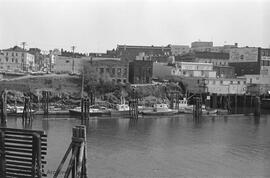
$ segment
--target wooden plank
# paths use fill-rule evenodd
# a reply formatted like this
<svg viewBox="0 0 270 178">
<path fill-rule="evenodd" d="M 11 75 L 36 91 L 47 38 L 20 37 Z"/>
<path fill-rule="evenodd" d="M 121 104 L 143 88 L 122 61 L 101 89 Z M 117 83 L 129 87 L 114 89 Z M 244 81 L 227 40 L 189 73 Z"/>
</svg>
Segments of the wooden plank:
<svg viewBox="0 0 270 178">
<path fill-rule="evenodd" d="M 0 127 L 1 130 L 3 130 L 8 133 L 15 133 L 16 136 L 16 133 L 20 132 L 22 134 L 28 135 L 33 133 L 37 133 L 43 137 L 43 136 L 46 137 L 47 137 L 45 133 L 45 131 L 35 130 L 22 129 L 10 128 Z"/>
<path fill-rule="evenodd" d="M 5 139 L 5 143 L 13 143 L 27 145 L 32 145 L 32 142 L 23 141 L 17 140 L 13 140 Z"/>
<path fill-rule="evenodd" d="M 15 152 L 19 152 L 28 153 L 32 153 L 32 150 L 27 150 L 12 148 L 6 148 L 6 151 Z"/>
<path fill-rule="evenodd" d="M 31 158 L 31 155 L 27 154 L 21 154 L 9 152 L 7 150 L 6 155 L 20 157 L 27 158 Z"/>
<path fill-rule="evenodd" d="M 32 141 L 32 135 L 31 137 L 29 136 L 18 136 L 10 135 L 6 135 L 5 138 L 8 139 L 21 140 L 27 140 Z"/>
<path fill-rule="evenodd" d="M 32 171 L 32 169 L 21 169 L 14 167 L 16 168 L 12 168 L 8 167 L 6 168 L 6 172 L 14 173 L 23 174 L 30 175 Z"/>
<path fill-rule="evenodd" d="M 24 158 L 14 157 L 10 156 L 6 156 L 6 159 L 9 160 L 19 161 L 26 162 L 31 162 L 31 159 Z"/>
<path fill-rule="evenodd" d="M 21 166 L 19 165 L 24 166 L 33 166 L 31 165 L 32 164 L 19 162 L 7 160 L 6 163 L 7 164 L 14 165 L 16 165 Z"/>
<path fill-rule="evenodd" d="M 34 148 L 32 146 L 28 145 L 23 146 L 19 145 L 17 145 L 5 144 L 5 148 L 7 149 L 8 148 L 15 148 L 22 149 L 31 150 Z"/>
<path fill-rule="evenodd" d="M 32 176 L 30 175 L 26 175 L 18 174 L 20 175 L 13 173 L 8 173 L 10 172 L 6 173 L 7 178 L 32 178 Z"/>
</svg>

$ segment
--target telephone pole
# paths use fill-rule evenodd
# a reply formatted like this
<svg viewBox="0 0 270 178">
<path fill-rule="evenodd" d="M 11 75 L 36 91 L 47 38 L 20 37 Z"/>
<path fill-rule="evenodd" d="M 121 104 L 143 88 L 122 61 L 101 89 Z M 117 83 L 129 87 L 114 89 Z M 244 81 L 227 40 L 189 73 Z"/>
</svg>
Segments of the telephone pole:
<svg viewBox="0 0 270 178">
<path fill-rule="evenodd" d="M 73 53 L 73 57 L 72 68 L 72 72 L 74 75 L 74 52 L 76 47 L 75 46 L 71 46 L 72 51 Z"/>
<path fill-rule="evenodd" d="M 23 46 L 23 50 L 25 50 L 25 46 L 27 46 L 27 43 L 26 42 L 22 42 L 21 45 Z"/>
</svg>

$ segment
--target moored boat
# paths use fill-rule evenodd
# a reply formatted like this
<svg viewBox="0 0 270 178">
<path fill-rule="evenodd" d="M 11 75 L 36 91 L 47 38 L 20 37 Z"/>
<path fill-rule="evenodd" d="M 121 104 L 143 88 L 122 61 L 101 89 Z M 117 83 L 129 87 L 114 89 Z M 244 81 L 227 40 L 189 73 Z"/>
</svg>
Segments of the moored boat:
<svg viewBox="0 0 270 178">
<path fill-rule="evenodd" d="M 93 116 L 93 117 L 95 116 L 99 117 L 104 116 L 110 116 L 111 114 L 111 113 L 107 108 L 103 107 L 90 107 L 89 109 L 89 113 L 90 117 Z M 77 116 L 81 116 L 81 107 L 77 107 L 73 109 L 71 109 L 69 110 L 69 114 L 72 115 Z"/>
<path fill-rule="evenodd" d="M 152 110 L 150 110 L 142 111 L 142 115 L 160 116 L 173 115 L 178 113 L 178 110 L 169 109 L 167 104 L 162 103 L 160 104 L 155 104 Z"/>
</svg>

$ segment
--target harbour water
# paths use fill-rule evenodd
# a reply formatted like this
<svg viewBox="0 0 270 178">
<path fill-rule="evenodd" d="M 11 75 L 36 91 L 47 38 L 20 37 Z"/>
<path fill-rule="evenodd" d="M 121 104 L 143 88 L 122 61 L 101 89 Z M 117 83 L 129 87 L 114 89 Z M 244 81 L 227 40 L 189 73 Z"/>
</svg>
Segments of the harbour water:
<svg viewBox="0 0 270 178">
<path fill-rule="evenodd" d="M 95 178 L 111 177 L 114 178 L 133 178 L 204 177 L 270 177 L 270 115 L 262 115 L 259 121 L 252 116 L 235 116 L 203 117 L 201 121 L 197 122 L 193 120 L 191 115 L 181 115 L 181 116 L 154 118 L 140 118 L 136 120 L 121 118 L 91 118 L 87 126 L 87 137 L 88 177 Z M 61 118 L 36 118 L 33 122 L 32 129 L 37 129 L 46 130 L 48 137 L 48 146 L 47 165 L 45 169 L 49 177 L 52 177 L 64 154 L 71 140 L 72 128 L 80 123 L 79 119 L 63 117 Z M 22 128 L 21 118 L 9 118 L 7 127 Z"/>
</svg>

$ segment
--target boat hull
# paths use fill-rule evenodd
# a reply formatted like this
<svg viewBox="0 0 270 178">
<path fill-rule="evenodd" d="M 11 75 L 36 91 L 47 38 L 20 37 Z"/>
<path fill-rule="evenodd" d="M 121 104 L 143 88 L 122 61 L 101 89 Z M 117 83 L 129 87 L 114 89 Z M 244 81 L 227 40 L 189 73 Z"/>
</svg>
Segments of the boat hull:
<svg viewBox="0 0 270 178">
<path fill-rule="evenodd" d="M 178 113 L 178 111 L 162 111 L 158 112 L 154 111 L 144 111 L 143 110 L 142 115 L 144 115 L 148 116 L 146 115 L 151 116 L 163 116 L 174 115 Z"/>
<path fill-rule="evenodd" d="M 110 116 L 111 115 L 110 111 L 107 111 L 103 112 L 91 112 L 89 113 L 90 117 L 97 117 Z M 73 116 L 81 116 L 81 112 L 79 111 L 73 110 L 69 110 L 69 114 Z"/>
</svg>

